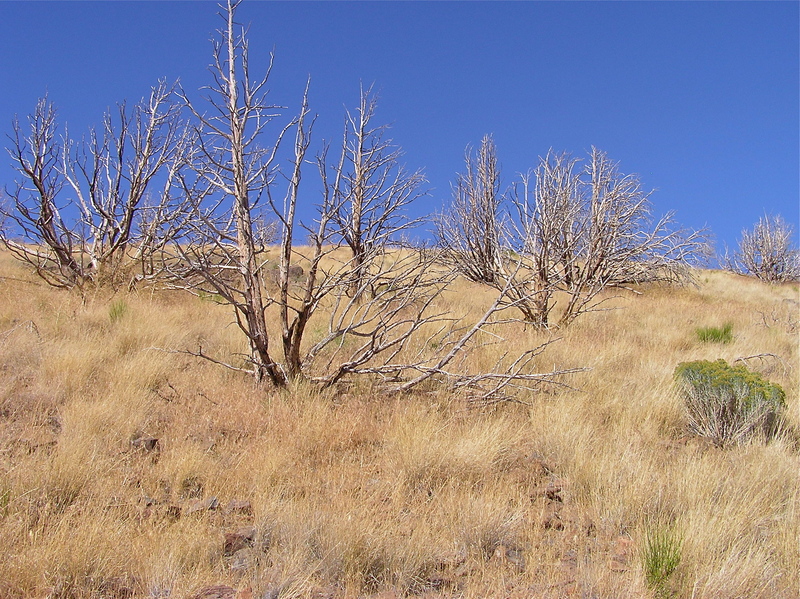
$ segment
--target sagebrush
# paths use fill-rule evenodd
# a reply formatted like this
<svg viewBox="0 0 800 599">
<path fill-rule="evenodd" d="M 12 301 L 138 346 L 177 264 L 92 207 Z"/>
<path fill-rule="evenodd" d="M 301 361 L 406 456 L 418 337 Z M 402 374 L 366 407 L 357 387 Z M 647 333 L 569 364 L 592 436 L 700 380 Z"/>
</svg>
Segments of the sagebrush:
<svg viewBox="0 0 800 599">
<path fill-rule="evenodd" d="M 730 366 L 723 358 L 713 362 L 706 360 L 680 363 L 674 372 L 684 401 L 691 430 L 721 446 L 741 443 L 756 436 L 768 439 L 774 437 L 778 430 L 781 416 L 786 407 L 785 394 L 781 386 L 766 381 L 757 373 L 750 371 L 744 366 Z"/>
</svg>

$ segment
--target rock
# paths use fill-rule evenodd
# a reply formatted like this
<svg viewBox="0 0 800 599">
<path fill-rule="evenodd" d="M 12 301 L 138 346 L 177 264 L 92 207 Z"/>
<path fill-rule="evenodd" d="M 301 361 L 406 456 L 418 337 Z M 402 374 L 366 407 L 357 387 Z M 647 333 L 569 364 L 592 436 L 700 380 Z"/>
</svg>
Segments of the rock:
<svg viewBox="0 0 800 599">
<path fill-rule="evenodd" d="M 132 448 L 138 450 L 148 452 L 159 451 L 160 449 L 159 439 L 151 436 L 141 435 L 131 439 L 130 443 Z"/>
<path fill-rule="evenodd" d="M 619 536 L 615 541 L 613 552 L 609 560 L 608 566 L 612 571 L 619 572 L 628 571 L 630 559 L 633 552 L 633 541 L 626 536 Z"/>
<path fill-rule="evenodd" d="M 187 515 L 200 512 L 209 511 L 217 509 L 219 505 L 219 500 L 215 495 L 202 500 L 198 500 L 194 501 L 185 508 L 184 514 Z"/>
<path fill-rule="evenodd" d="M 225 505 L 224 512 L 227 514 L 239 514 L 252 516 L 253 510 L 250 501 L 244 500 L 232 499 Z"/>
<path fill-rule="evenodd" d="M 508 547 L 504 545 L 498 545 L 494 552 L 493 559 L 498 563 L 505 565 L 511 565 L 520 571 L 524 570 L 525 566 L 525 560 L 522 550 L 512 547 Z"/>
<path fill-rule="evenodd" d="M 563 521 L 558 513 L 553 512 L 553 513 L 547 515 L 543 518 L 542 523 L 543 528 L 547 530 L 553 530 L 562 531 L 564 527 Z"/>
<path fill-rule="evenodd" d="M 563 502 L 562 491 L 562 484 L 558 481 L 551 481 L 546 487 L 544 492 L 547 499 L 551 501 Z"/>
<path fill-rule="evenodd" d="M 251 526 L 241 528 L 234 532 L 225 533 L 224 538 L 224 544 L 223 551 L 225 556 L 230 556 L 247 547 L 251 547 L 254 543 L 257 532 L 256 528 Z"/>
<path fill-rule="evenodd" d="M 245 572 L 253 567 L 256 562 L 256 556 L 252 549 L 248 548 L 244 548 L 235 552 L 232 557 L 229 566 L 231 570 L 240 573 Z"/>
<path fill-rule="evenodd" d="M 279 599 L 281 588 L 272 586 L 266 589 L 262 594 L 260 599 Z"/>
<path fill-rule="evenodd" d="M 204 485 L 202 480 L 199 477 L 191 476 L 184 479 L 181 483 L 179 494 L 180 499 L 191 498 L 199 498 L 203 496 Z"/>
<path fill-rule="evenodd" d="M 526 563 L 525 560 L 524 553 L 521 549 L 511 548 L 506 549 L 506 557 L 509 562 L 516 568 L 520 571 L 524 571 Z"/>
<path fill-rule="evenodd" d="M 236 599 L 237 589 L 226 585 L 215 585 L 202 588 L 198 592 L 191 596 L 191 599 Z"/>
<path fill-rule="evenodd" d="M 166 518 L 171 521 L 174 522 L 180 519 L 181 515 L 181 510 L 180 506 L 176 505 L 169 505 L 166 509 Z"/>
</svg>

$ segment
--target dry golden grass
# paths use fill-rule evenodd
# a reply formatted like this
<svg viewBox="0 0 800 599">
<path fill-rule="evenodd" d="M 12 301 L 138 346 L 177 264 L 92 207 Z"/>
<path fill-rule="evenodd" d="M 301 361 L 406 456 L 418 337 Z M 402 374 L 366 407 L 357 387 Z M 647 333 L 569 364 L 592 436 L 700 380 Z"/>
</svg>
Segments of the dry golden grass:
<svg viewBox="0 0 800 599">
<path fill-rule="evenodd" d="M 0 564 L 0 597 L 189 597 L 212 585 L 230 585 L 243 597 L 542 597 L 655 598 L 646 586 L 640 557 L 648 530 L 667 524 L 683 536 L 682 560 L 665 587 L 673 596 L 706 599 L 733 597 L 800 598 L 800 456 L 797 439 L 788 434 L 766 445 L 756 443 L 722 450 L 689 435 L 671 375 L 680 361 L 774 354 L 749 363 L 787 391 L 789 425 L 800 429 L 798 393 L 798 286 L 771 286 L 721 272 L 700 272 L 700 288 L 650 289 L 611 301 L 619 310 L 583 315 L 538 360 L 538 367 L 591 367 L 570 380 L 577 387 L 525 398 L 530 405 L 502 404 L 484 410 L 441 392 L 395 397 L 378 394 L 369 384 L 322 394 L 302 384 L 283 392 L 255 389 L 249 379 L 188 356 L 153 349 L 202 347 L 226 358 L 246 347 L 226 308 L 191 296 L 162 292 L 74 294 L 47 288 L 0 253 L 0 537 L 5 545 Z M 527 350 L 551 335 L 520 327 L 504 344 L 486 346 L 468 359 L 490 365 L 500 350 Z M 455 313 L 479 313 L 490 292 L 461 282 L 441 303 Z M 698 342 L 694 329 L 733 323 L 734 342 L 722 345 Z M 152 450 L 131 443 L 143 437 L 159 440 Z M 236 546 L 230 533 L 252 528 Z"/>
</svg>

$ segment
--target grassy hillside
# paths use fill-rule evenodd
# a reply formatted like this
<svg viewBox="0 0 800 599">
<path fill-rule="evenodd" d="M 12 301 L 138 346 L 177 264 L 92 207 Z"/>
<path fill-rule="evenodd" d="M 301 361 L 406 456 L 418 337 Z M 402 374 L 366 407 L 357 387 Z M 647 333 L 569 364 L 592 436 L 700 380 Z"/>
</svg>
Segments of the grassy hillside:
<svg viewBox="0 0 800 599">
<path fill-rule="evenodd" d="M 484 408 L 428 387 L 423 395 L 384 396 L 365 384 L 320 394 L 301 386 L 282 392 L 255 388 L 250 379 L 187 355 L 162 350 L 202 348 L 225 357 L 247 348 L 226 307 L 188 295 L 153 291 L 71 293 L 50 289 L 0 253 L 0 540 L 0 597 L 207 597 L 543 597 L 636 598 L 670 596 L 704 599 L 732 597 L 796 599 L 800 594 L 800 457 L 797 440 L 789 433 L 772 442 L 721 449 L 690 434 L 671 375 L 680 361 L 769 355 L 747 363 L 786 390 L 789 425 L 800 428 L 797 285 L 771 286 L 721 272 L 700 272 L 698 288 L 652 288 L 639 295 L 628 292 L 608 304 L 621 309 L 583 315 L 538 359 L 542 369 L 590 367 L 569 379 L 575 390 L 558 390 Z M 478 311 L 490 295 L 462 282 L 456 293 L 443 299 L 452 311 Z M 492 361 L 493 352 L 530 347 L 550 334 L 521 329 L 511 342 L 485 349 L 469 359 Z M 646 567 L 669 557 L 669 541 L 681 548 L 676 570 L 659 586 L 648 585 Z M 701 342 L 695 329 L 733 324 L 731 343 Z"/>
</svg>

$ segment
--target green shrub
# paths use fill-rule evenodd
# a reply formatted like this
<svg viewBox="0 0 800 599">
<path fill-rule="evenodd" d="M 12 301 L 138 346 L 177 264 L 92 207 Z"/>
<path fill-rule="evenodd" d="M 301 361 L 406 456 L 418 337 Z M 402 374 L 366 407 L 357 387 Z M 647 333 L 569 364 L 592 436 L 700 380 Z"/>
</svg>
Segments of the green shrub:
<svg viewBox="0 0 800 599">
<path fill-rule="evenodd" d="M 782 411 L 786 408 L 785 394 L 781 387 L 765 380 L 758 374 L 750 371 L 744 366 L 731 366 L 721 359 L 716 361 L 698 361 L 679 364 L 675 371 L 677 383 L 684 400 L 690 427 L 697 434 L 710 439 L 719 446 L 741 443 L 748 439 L 759 435 L 768 440 L 776 434 Z"/>
<path fill-rule="evenodd" d="M 696 328 L 695 331 L 696 336 L 700 342 L 709 343 L 721 343 L 726 344 L 733 341 L 732 331 L 733 327 L 732 323 L 728 323 L 721 327 L 704 327 Z"/>
<path fill-rule="evenodd" d="M 672 527 L 659 526 L 646 532 L 643 546 L 641 550 L 641 555 L 646 584 L 651 589 L 660 597 L 669 597 L 668 581 L 679 565 L 682 557 L 683 537 Z"/>
</svg>

